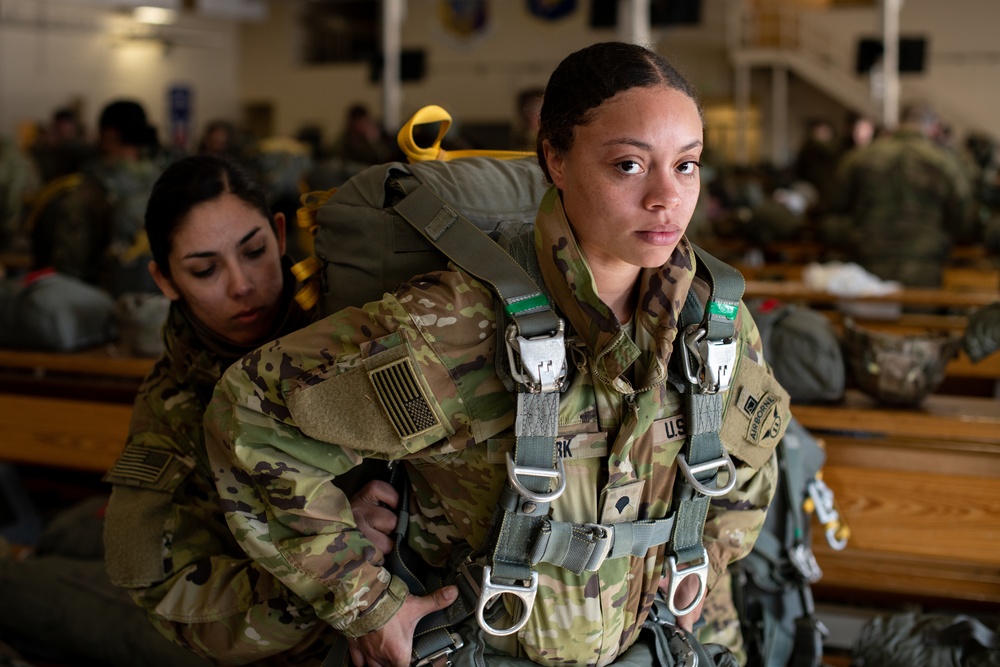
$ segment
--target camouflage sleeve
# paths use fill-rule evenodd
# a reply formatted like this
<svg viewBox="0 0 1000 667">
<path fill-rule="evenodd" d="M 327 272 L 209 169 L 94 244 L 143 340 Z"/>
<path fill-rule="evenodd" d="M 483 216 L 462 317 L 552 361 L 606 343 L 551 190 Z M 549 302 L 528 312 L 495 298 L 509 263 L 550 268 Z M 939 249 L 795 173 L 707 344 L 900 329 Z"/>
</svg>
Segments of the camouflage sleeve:
<svg viewBox="0 0 1000 667">
<path fill-rule="evenodd" d="M 773 377 L 763 357 L 760 335 L 745 305 L 741 304 L 736 325 L 739 333 L 741 358 L 728 396 L 720 436 L 736 467 L 736 486 L 728 495 L 712 500 L 705 526 L 704 539 L 710 562 L 709 585 L 710 589 L 732 562 L 746 556 L 752 548 L 763 526 L 777 484 L 777 464 L 775 449 L 783 434 L 790 417 L 788 396 Z"/>
<path fill-rule="evenodd" d="M 362 309 L 348 309 L 247 356 L 224 373 L 206 415 L 206 443 L 229 526 L 243 549 L 312 607 L 319 618 L 349 636 L 357 636 L 382 626 L 399 609 L 407 593 L 405 585 L 382 567 L 382 555 L 357 528 L 346 494 L 332 482 L 364 461 L 359 450 L 338 444 L 337 437 L 314 438 L 307 435 L 293 416 L 286 393 L 290 386 L 327 388 L 338 384 L 326 380 L 348 378 L 362 368 L 361 347 L 400 331 L 405 338 L 419 338 L 399 300 L 388 297 Z M 342 393 L 326 397 L 309 417 L 334 429 L 371 409 L 363 404 L 372 400 L 361 392 Z M 388 443 L 382 443 L 377 457 L 390 457 Z"/>
<path fill-rule="evenodd" d="M 955 243 L 973 243 L 977 241 L 979 233 L 978 222 L 975 212 L 975 199 L 972 189 L 972 184 L 966 172 L 956 160 L 947 165 L 947 171 L 950 182 L 949 194 L 945 204 L 945 217 L 946 227 Z"/>
<path fill-rule="evenodd" d="M 127 464 L 116 465 L 108 475 L 114 485 L 106 516 L 107 566 L 113 581 L 127 590 L 132 599 L 145 610 L 152 624 L 168 639 L 218 664 L 245 664 L 280 653 L 296 653 L 314 642 L 312 635 L 322 630 L 311 608 L 242 551 L 231 534 L 220 511 L 215 486 L 203 454 L 199 457 L 202 404 L 192 400 L 191 417 L 197 424 L 198 433 L 191 433 L 196 425 L 178 426 L 140 400 L 136 407 L 123 461 L 146 468 L 159 465 L 159 474 L 126 474 Z"/>
</svg>

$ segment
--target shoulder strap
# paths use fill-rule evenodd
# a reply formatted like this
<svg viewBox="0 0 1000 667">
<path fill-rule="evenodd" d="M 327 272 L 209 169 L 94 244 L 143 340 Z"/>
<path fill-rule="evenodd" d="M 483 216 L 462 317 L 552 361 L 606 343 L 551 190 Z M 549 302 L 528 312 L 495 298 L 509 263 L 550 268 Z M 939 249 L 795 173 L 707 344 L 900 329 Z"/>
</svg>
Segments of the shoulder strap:
<svg viewBox="0 0 1000 667">
<path fill-rule="evenodd" d="M 482 630 L 495 635 L 514 634 L 527 622 L 537 589 L 537 577 L 524 547 L 547 519 L 549 506 L 565 490 L 565 476 L 554 445 L 558 429 L 559 392 L 567 374 L 563 321 L 557 316 L 548 299 L 521 266 L 498 245 L 427 186 L 420 185 L 395 206 L 395 210 L 454 262 L 494 289 L 511 323 L 504 327 L 511 377 L 518 383 L 514 452 L 507 457 L 507 481 L 483 549 L 489 563 L 484 567 L 476 616 Z M 521 616 L 508 628 L 495 628 L 486 617 L 486 610 L 505 593 L 521 599 Z"/>
<path fill-rule="evenodd" d="M 674 524 L 667 552 L 669 587 L 666 598 L 671 612 L 676 616 L 687 615 L 699 604 L 707 589 L 708 555 L 703 543 L 703 535 L 710 499 L 729 493 L 736 484 L 736 469 L 719 437 L 723 409 L 722 392 L 728 388 L 738 355 L 735 327 L 735 320 L 744 287 L 743 276 L 737 271 L 696 247 L 697 271 L 708 283 L 711 290 L 708 305 L 702 305 L 694 290 L 690 290 L 680 318 L 679 348 L 687 381 L 685 392 L 686 440 L 677 458 L 680 474 L 676 478 L 673 496 Z M 674 599 L 680 583 L 689 576 L 696 576 L 700 583 L 698 595 L 686 608 L 678 608 Z M 729 472 L 725 486 L 718 486 L 718 473 L 723 467 Z"/>
</svg>

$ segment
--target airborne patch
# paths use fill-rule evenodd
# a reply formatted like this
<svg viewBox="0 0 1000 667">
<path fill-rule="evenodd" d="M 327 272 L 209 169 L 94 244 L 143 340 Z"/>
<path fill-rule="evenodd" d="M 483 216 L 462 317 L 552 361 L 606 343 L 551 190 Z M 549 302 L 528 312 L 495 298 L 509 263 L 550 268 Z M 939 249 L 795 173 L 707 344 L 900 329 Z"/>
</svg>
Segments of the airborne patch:
<svg viewBox="0 0 1000 667">
<path fill-rule="evenodd" d="M 371 370 L 369 374 L 372 384 L 389 420 L 401 438 L 409 438 L 440 425 L 438 418 L 416 377 L 410 358 L 404 357 L 384 366 Z"/>
<path fill-rule="evenodd" d="M 750 442 L 760 445 L 764 439 L 773 439 L 779 437 L 782 431 L 781 403 L 779 398 L 770 392 L 764 392 L 756 396 L 748 387 L 743 387 L 737 400 L 737 406 L 749 421 L 747 426 L 746 437 Z"/>
</svg>

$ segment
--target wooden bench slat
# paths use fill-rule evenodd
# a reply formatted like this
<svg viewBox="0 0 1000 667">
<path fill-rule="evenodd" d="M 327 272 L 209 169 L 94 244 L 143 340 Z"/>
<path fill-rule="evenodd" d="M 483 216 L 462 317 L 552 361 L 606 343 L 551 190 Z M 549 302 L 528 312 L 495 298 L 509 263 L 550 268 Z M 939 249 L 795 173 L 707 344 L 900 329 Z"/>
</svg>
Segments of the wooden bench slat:
<svg viewBox="0 0 1000 667">
<path fill-rule="evenodd" d="M 898 470 L 890 473 L 853 466 L 847 467 L 827 465 L 824 469 L 824 480 L 835 492 L 838 510 L 851 531 L 848 548 L 970 561 L 993 567 L 1000 573 L 1000 551 L 996 548 L 1000 535 L 1000 485 L 995 478 L 978 477 Z"/>
<path fill-rule="evenodd" d="M 113 356 L 103 349 L 62 353 L 24 350 L 0 349 L 0 368 L 8 368 L 28 370 L 43 373 L 58 373 L 139 379 L 146 378 L 156 359 L 118 356 Z"/>
<path fill-rule="evenodd" d="M 825 304 L 843 302 L 899 303 L 905 306 L 971 308 L 981 307 L 1000 301 L 1000 290 L 984 291 L 966 291 L 920 288 L 906 288 L 890 294 L 846 297 L 810 288 L 800 282 L 780 281 L 747 280 L 744 298 L 775 298 L 787 301 L 803 301 Z"/>
<path fill-rule="evenodd" d="M 813 588 L 818 600 L 842 590 L 887 593 L 905 596 L 930 597 L 953 600 L 1000 603 L 1000 571 L 996 567 L 981 565 L 958 559 L 935 559 L 924 556 L 914 557 L 903 554 L 866 550 L 850 545 L 843 551 L 833 551 L 821 539 L 813 545 L 817 560 L 823 572 L 823 577 Z"/>
<path fill-rule="evenodd" d="M 969 441 L 996 442 L 1000 433 L 1000 400 L 980 397 L 964 397 L 933 394 L 927 397 L 919 407 L 899 409 L 878 405 L 874 400 L 855 390 L 848 390 L 842 403 L 831 405 L 792 405 L 792 413 L 807 429 L 823 431 L 861 432 L 943 440 L 960 439 Z"/>
<path fill-rule="evenodd" d="M 117 459 L 125 444 L 132 410 L 130 405 L 0 394 L 0 423 L 4 423 L 4 433 L 0 441 L 0 459 L 11 462 L 60 467 L 101 472 L 108 469 Z"/>
</svg>

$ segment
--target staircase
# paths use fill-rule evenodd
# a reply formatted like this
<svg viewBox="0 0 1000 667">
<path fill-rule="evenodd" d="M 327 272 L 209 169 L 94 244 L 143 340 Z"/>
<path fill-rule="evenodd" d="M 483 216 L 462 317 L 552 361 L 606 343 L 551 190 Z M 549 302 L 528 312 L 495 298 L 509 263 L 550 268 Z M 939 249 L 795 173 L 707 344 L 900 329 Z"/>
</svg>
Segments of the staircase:
<svg viewBox="0 0 1000 667">
<path fill-rule="evenodd" d="M 730 14 L 729 39 L 729 54 L 734 67 L 784 67 L 854 112 L 874 118 L 880 115 L 878 105 L 866 80 L 859 79 L 844 57 L 843 48 L 839 51 L 828 33 L 805 18 L 807 13 L 818 11 L 800 6 L 793 2 L 777 0 L 737 0 Z M 877 24 L 876 9 L 872 8 L 872 26 Z"/>
</svg>

